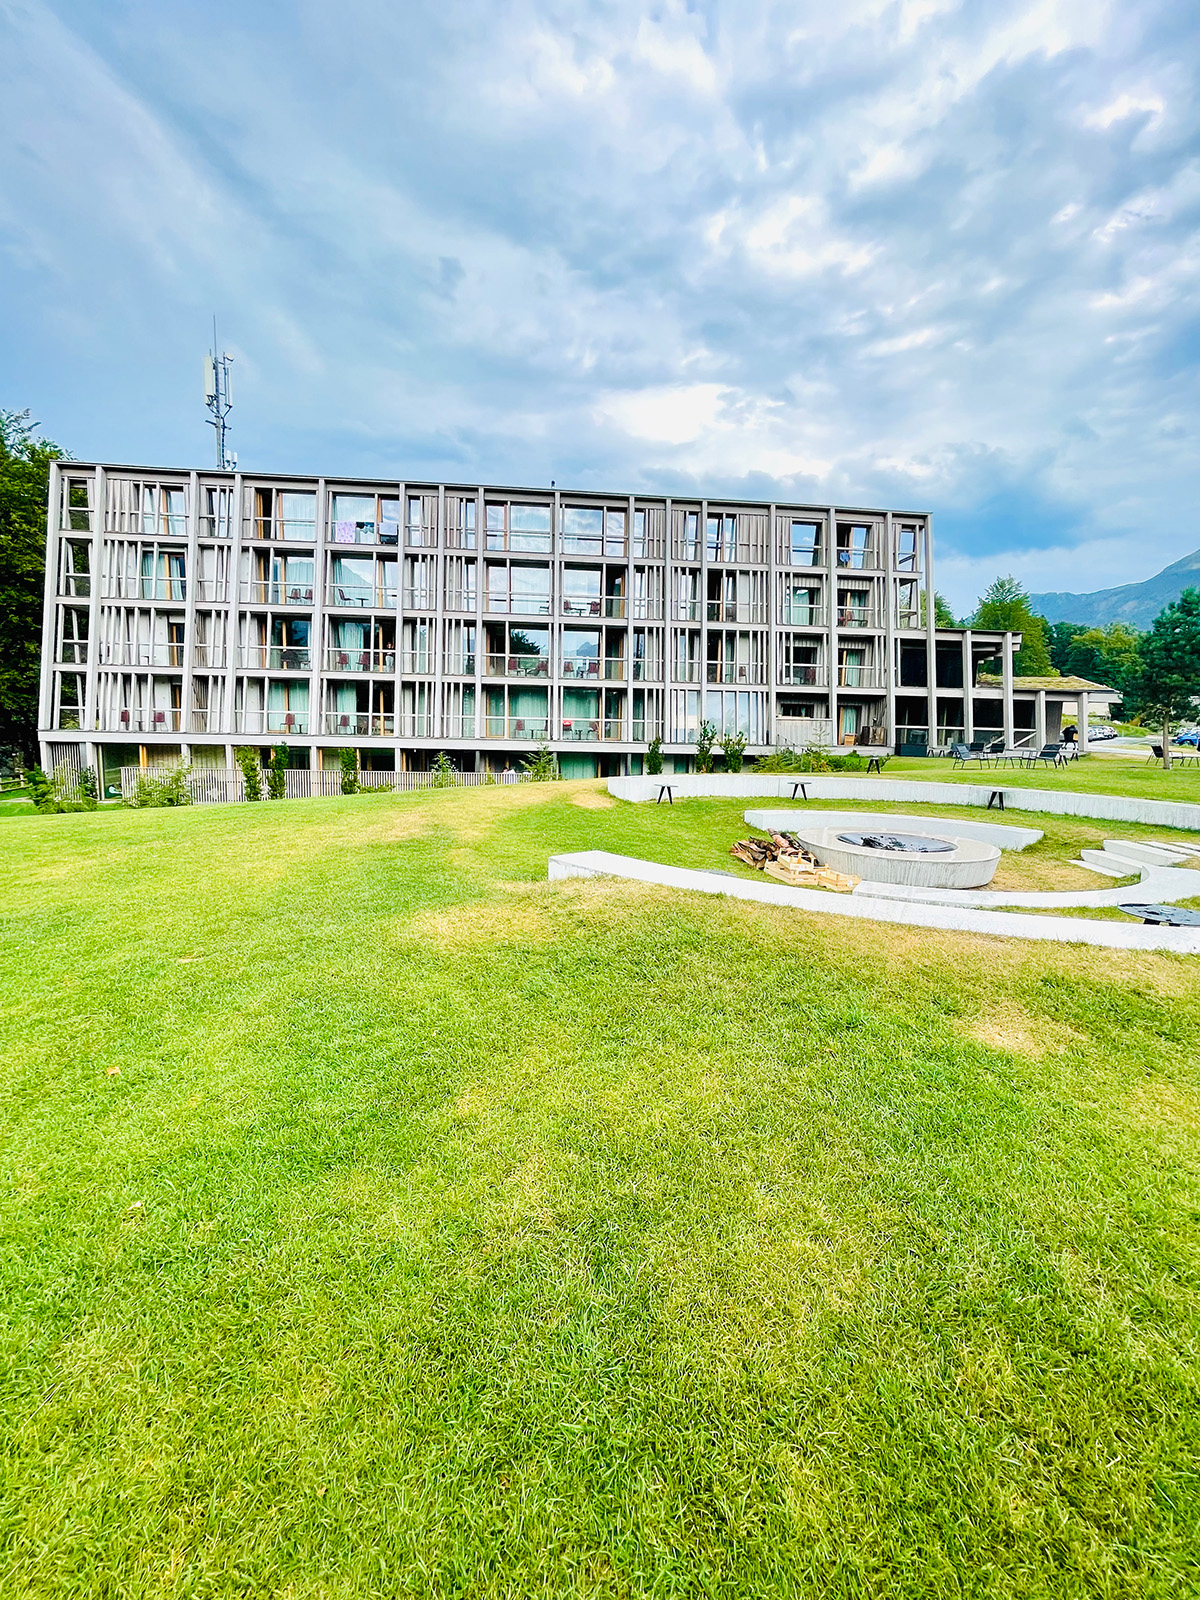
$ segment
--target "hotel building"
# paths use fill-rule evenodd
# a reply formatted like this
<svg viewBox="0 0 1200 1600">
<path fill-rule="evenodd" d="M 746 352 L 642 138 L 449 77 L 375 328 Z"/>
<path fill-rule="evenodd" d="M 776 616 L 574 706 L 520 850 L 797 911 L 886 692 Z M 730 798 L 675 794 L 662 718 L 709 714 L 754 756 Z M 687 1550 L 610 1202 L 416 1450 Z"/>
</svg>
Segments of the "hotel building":
<svg viewBox="0 0 1200 1600">
<path fill-rule="evenodd" d="M 1044 739 L 1045 706 L 1013 684 L 1012 657 L 1020 636 L 935 627 L 931 522 L 925 513 L 716 499 L 59 463 L 50 482 L 40 726 L 44 764 L 95 765 L 110 793 L 121 767 L 186 761 L 198 767 L 232 767 L 236 746 L 287 743 L 292 765 L 330 768 L 351 747 L 365 770 L 426 770 L 441 750 L 461 769 L 515 769 L 545 740 L 568 778 L 641 772 L 649 741 L 661 738 L 666 770 L 687 770 L 701 721 L 746 738 L 749 757 L 784 743 L 914 748 L 970 738 Z"/>
</svg>

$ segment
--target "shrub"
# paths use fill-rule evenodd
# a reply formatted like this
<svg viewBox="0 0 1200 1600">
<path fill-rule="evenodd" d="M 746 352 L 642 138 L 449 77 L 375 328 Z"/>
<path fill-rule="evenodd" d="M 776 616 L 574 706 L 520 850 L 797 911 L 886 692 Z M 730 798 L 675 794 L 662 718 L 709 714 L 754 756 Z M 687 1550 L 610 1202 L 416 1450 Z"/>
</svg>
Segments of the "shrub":
<svg viewBox="0 0 1200 1600">
<path fill-rule="evenodd" d="M 286 798 L 286 777 L 288 758 L 288 746 L 282 742 L 272 748 L 266 772 L 267 799 L 280 800 Z"/>
<path fill-rule="evenodd" d="M 700 725 L 696 739 L 696 772 L 701 773 L 711 773 L 713 764 L 713 748 L 716 738 L 716 726 L 705 719 Z"/>
<path fill-rule="evenodd" d="M 662 741 L 661 737 L 656 736 L 648 745 L 645 767 L 646 773 L 650 775 L 660 775 L 663 770 Z"/>
<path fill-rule="evenodd" d="M 257 750 L 251 747 L 242 747 L 237 750 L 236 759 L 244 780 L 244 797 L 246 802 L 260 802 L 263 797 L 262 781 Z"/>
<path fill-rule="evenodd" d="M 80 797 L 84 800 L 97 800 L 99 791 L 98 778 L 94 767 L 89 766 L 82 769 L 79 775 L 78 786 Z"/>
<path fill-rule="evenodd" d="M 150 771 L 140 772 L 133 797 L 123 803 L 132 808 L 156 808 L 185 806 L 192 804 L 190 784 L 191 767 L 182 765 L 154 776 Z"/>
<path fill-rule="evenodd" d="M 731 773 L 739 773 L 743 770 L 745 750 L 748 741 L 745 735 L 740 733 L 724 737 L 722 747 L 727 771 Z"/>
<path fill-rule="evenodd" d="M 556 757 L 550 750 L 547 743 L 543 740 L 532 757 L 521 763 L 522 769 L 526 774 L 529 781 L 540 782 L 557 780 L 560 776 Z"/>
<path fill-rule="evenodd" d="M 432 786 L 436 788 L 455 786 L 458 782 L 458 770 L 450 761 L 446 753 L 441 750 L 432 764 Z"/>
<path fill-rule="evenodd" d="M 360 792 L 357 756 L 356 752 L 351 749 L 344 749 L 339 754 L 339 762 L 341 773 L 341 791 L 344 796 Z"/>
<path fill-rule="evenodd" d="M 97 810 L 95 795 L 86 792 L 81 781 L 81 775 L 73 773 L 65 764 L 60 764 L 53 775 L 48 775 L 39 765 L 25 770 L 25 781 L 35 808 L 43 814 Z M 94 791 L 94 775 L 92 775 L 92 786 Z M 91 768 L 85 770 L 90 774 Z"/>
</svg>

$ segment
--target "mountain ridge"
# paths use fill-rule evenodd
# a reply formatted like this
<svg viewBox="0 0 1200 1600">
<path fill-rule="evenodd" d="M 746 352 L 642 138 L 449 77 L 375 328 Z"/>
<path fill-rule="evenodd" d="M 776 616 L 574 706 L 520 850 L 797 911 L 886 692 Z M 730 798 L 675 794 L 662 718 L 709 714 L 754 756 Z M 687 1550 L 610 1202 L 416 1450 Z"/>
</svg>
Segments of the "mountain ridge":
<svg viewBox="0 0 1200 1600">
<path fill-rule="evenodd" d="M 1031 609 L 1051 622 L 1069 622 L 1092 626 L 1104 626 L 1121 621 L 1141 631 L 1149 628 L 1160 611 L 1189 587 L 1200 587 L 1200 550 L 1195 550 L 1144 581 L 1088 593 L 1051 592 L 1029 595 Z"/>
</svg>

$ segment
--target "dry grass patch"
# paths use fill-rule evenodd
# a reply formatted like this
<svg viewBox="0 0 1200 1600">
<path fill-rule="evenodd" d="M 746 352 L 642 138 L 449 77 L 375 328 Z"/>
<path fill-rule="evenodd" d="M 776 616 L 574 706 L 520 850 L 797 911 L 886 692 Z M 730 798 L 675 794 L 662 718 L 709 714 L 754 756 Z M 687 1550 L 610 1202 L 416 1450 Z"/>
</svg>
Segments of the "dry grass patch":
<svg viewBox="0 0 1200 1600">
<path fill-rule="evenodd" d="M 443 910 L 425 909 L 415 915 L 402 930 L 402 937 L 445 951 L 494 944 L 544 945 L 557 936 L 557 930 L 544 905 L 544 894 L 530 893 L 527 887 L 524 894 L 510 902 L 477 901 Z"/>
<path fill-rule="evenodd" d="M 616 803 L 610 795 L 603 791 L 591 790 L 585 790 L 571 796 L 571 803 L 584 809 L 595 810 L 607 810 L 615 808 Z"/>
<path fill-rule="evenodd" d="M 959 1023 L 960 1031 L 973 1040 L 990 1048 L 1024 1056 L 1039 1058 L 1088 1043 L 1084 1035 L 1064 1024 L 1048 1018 L 1034 1016 L 1013 1007 Z"/>
</svg>

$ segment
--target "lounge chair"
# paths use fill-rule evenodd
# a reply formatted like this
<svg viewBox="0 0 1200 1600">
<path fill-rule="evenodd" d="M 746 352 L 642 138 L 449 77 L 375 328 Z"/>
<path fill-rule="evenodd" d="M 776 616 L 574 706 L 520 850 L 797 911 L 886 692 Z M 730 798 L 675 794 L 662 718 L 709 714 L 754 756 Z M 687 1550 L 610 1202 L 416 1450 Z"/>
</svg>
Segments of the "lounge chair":
<svg viewBox="0 0 1200 1600">
<path fill-rule="evenodd" d="M 1022 758 L 1022 765 L 1033 767 L 1039 761 L 1049 765 L 1064 765 L 1061 743 L 1047 743 L 1039 751 L 1033 752 Z"/>
</svg>

